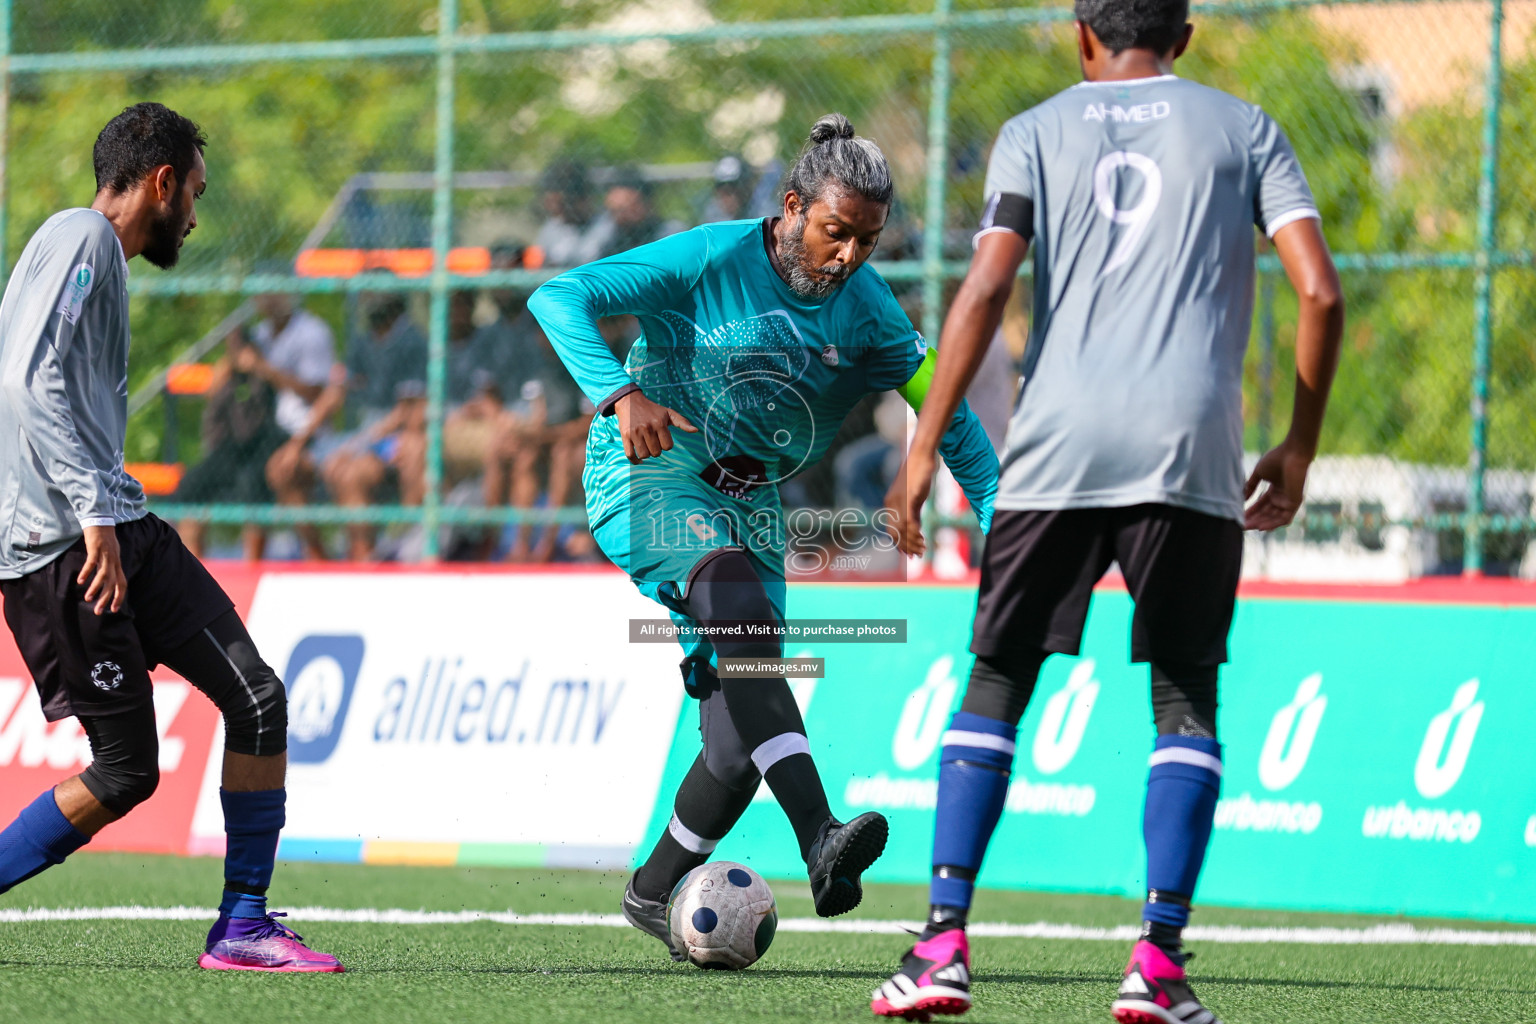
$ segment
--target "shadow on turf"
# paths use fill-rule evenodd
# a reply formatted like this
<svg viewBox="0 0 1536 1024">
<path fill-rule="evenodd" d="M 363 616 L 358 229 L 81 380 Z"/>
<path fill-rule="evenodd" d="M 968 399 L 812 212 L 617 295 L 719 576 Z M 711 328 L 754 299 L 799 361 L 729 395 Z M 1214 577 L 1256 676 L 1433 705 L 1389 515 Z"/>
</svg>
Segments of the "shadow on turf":
<svg viewBox="0 0 1536 1024">
<path fill-rule="evenodd" d="M 348 976 L 431 974 L 545 975 L 573 976 L 598 975 L 660 977 L 676 977 L 691 973 L 679 965 L 651 967 L 475 967 L 453 966 L 394 967 L 348 967 Z M 1417 984 L 1391 984 L 1370 982 L 1205 976 L 1193 979 L 1201 986 L 1259 986 L 1279 988 L 1366 990 L 1439 993 L 1471 992 L 1524 995 L 1536 993 L 1536 987 L 1523 988 Z M 746 984 L 797 978 L 812 978 L 878 981 L 879 977 L 871 971 L 756 968 L 743 972 L 696 972 L 714 978 L 736 977 Z M 974 983 L 1034 985 L 1115 985 L 1120 974 L 1076 975 L 1017 973 L 973 974 Z M 91 968 L 98 971 L 131 970 L 182 971 L 196 969 L 193 965 L 153 963 L 139 964 L 105 964 L 93 962 L 0 959 L 0 968 Z"/>
</svg>

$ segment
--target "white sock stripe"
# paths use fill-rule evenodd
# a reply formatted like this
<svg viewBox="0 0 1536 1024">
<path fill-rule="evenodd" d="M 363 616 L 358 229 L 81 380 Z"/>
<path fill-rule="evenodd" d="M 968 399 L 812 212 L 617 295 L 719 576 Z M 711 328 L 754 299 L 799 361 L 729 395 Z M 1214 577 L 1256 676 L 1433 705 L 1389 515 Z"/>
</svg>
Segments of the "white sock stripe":
<svg viewBox="0 0 1536 1024">
<path fill-rule="evenodd" d="M 705 838 L 690 830 L 681 821 L 674 813 L 668 826 L 668 831 L 678 843 L 691 852 L 702 855 L 706 855 L 714 851 L 720 840 Z"/>
<path fill-rule="evenodd" d="M 1220 777 L 1223 773 L 1223 762 L 1216 756 L 1200 751 L 1184 747 L 1166 747 L 1154 751 L 1148 763 L 1153 766 L 1168 763 L 1182 763 L 1205 769 Z"/>
<path fill-rule="evenodd" d="M 942 736 L 941 745 L 946 747 L 952 745 L 993 750 L 1013 756 L 1016 751 L 1016 741 L 992 734 L 959 730 L 948 730 Z"/>
<path fill-rule="evenodd" d="M 751 758 L 759 773 L 765 775 L 774 764 L 788 757 L 798 754 L 810 754 L 808 740 L 805 734 L 790 732 L 773 737 L 759 745 L 751 754 Z"/>
</svg>

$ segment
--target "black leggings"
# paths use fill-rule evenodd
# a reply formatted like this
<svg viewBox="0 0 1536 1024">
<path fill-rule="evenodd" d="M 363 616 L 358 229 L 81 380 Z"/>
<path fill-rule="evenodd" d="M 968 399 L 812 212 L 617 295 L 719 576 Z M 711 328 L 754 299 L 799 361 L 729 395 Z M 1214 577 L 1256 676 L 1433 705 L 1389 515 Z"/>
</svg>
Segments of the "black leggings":
<svg viewBox="0 0 1536 1024">
<path fill-rule="evenodd" d="M 1157 733 L 1216 738 L 1218 666 L 1192 666 L 1155 662 L 1151 666 L 1151 697 Z M 977 657 L 960 710 L 1016 725 L 1027 707 L 1047 651 L 1025 648 L 1001 654 Z"/>
<path fill-rule="evenodd" d="M 209 697 L 221 711 L 225 720 L 226 750 L 256 756 L 279 755 L 286 750 L 286 693 L 273 671 L 258 656 L 250 636 L 234 611 L 227 611 L 183 645 L 165 655 L 163 661 Z M 124 815 L 151 796 L 159 783 L 158 740 L 153 704 L 145 703 L 120 714 L 79 718 L 90 743 L 93 761 L 81 775 L 82 782 L 98 801 L 118 815 Z"/>
<path fill-rule="evenodd" d="M 780 617 L 747 555 L 738 551 L 726 551 L 709 559 L 699 567 L 690 583 L 687 606 L 692 617 L 711 628 L 744 623 L 780 624 Z M 724 675 L 718 679 L 731 720 L 748 754 L 769 739 L 787 732 L 804 733 L 804 723 L 785 678 L 733 678 Z M 711 642 L 719 658 L 781 658 L 783 642 L 776 638 L 747 637 L 738 639 L 711 638 Z"/>
</svg>

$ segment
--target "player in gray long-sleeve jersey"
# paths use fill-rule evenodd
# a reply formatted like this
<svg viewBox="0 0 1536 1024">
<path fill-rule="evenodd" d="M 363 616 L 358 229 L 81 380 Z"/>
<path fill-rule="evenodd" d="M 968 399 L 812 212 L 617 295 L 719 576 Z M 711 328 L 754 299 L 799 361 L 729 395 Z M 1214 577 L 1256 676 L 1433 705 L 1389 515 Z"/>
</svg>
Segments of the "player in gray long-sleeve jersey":
<svg viewBox="0 0 1536 1024">
<path fill-rule="evenodd" d="M 1148 888 L 1143 924 L 1111 1013 L 1123 1024 L 1219 1024 L 1187 985 L 1181 939 L 1212 826 L 1222 767 L 1216 728 L 1217 681 L 1234 609 L 1245 527 L 1267 531 L 1292 520 L 1317 446 L 1344 320 L 1339 285 L 1308 185 L 1284 133 L 1262 109 L 1171 73 L 1191 37 L 1187 0 L 1076 0 L 1077 40 L 1084 81 L 1005 123 L 990 158 L 984 214 L 970 271 L 946 319 L 938 361 L 902 478 L 890 495 L 900 547 L 912 555 L 923 551 L 919 514 L 931 484 L 937 435 L 976 372 L 1030 244 L 1035 254 L 1033 321 L 1019 397 L 1007 433 L 992 529 L 987 539 L 971 651 L 977 656 L 965 696 L 942 743 L 928 925 L 898 971 L 873 996 L 874 1013 L 916 1019 L 969 1009 L 969 951 L 964 931 L 978 869 L 1005 804 L 1018 724 L 1049 653 L 1077 654 L 1094 583 L 1117 561 L 1134 602 L 1132 660 L 1150 662 L 1156 731 L 1143 818 Z M 1296 399 L 1290 433 L 1243 481 L 1241 370 L 1252 318 L 1256 227 L 1270 236 L 1299 298 Z"/>
<path fill-rule="evenodd" d="M 0 301 L 0 579 L 5 619 L 32 674 L 48 721 L 76 716 L 89 740 L 93 761 L 84 771 L 36 797 L 0 835 L 0 894 L 62 860 L 154 793 L 159 777 L 158 739 L 149 670 L 163 662 L 207 694 L 223 713 L 226 738 L 221 793 L 227 836 L 224 894 L 198 966 L 223 970 L 338 972 L 337 958 L 311 950 L 266 910 L 266 896 L 285 813 L 286 697 L 282 683 L 260 657 L 228 597 L 168 525 L 147 511 L 142 488 L 124 469 L 129 338 L 128 260 L 138 255 L 162 269 L 175 265 L 183 240 L 197 224 L 194 205 L 206 187 L 205 140 L 196 124 L 157 103 L 139 103 L 111 120 L 96 139 L 93 156 L 98 192 L 91 207 L 56 213 L 30 239 Z"/>
</svg>

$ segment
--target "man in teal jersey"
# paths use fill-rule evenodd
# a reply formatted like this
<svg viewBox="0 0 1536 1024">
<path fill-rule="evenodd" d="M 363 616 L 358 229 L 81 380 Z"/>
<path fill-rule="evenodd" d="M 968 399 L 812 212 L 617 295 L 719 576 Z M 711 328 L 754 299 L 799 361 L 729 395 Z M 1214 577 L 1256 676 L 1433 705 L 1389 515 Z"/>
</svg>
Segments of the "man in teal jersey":
<svg viewBox="0 0 1536 1024">
<path fill-rule="evenodd" d="M 894 195 L 887 163 L 875 143 L 857 137 L 841 114 L 822 117 L 785 182 L 783 217 L 706 225 L 574 270 L 544 285 L 528 304 L 577 381 L 600 410 L 590 431 L 584 480 L 593 535 L 606 554 L 685 628 L 684 683 L 699 703 L 703 750 L 680 787 L 669 827 L 627 888 L 622 909 L 631 923 L 670 944 L 665 916 L 667 894 L 688 871 L 702 863 L 743 813 L 763 778 L 785 810 L 807 863 L 816 909 L 824 917 L 848 912 L 861 900 L 860 874 L 883 851 L 888 825 L 881 815 L 867 812 L 842 825 L 832 814 L 786 679 L 736 678 L 717 670 L 720 658 L 778 658 L 783 651 L 779 632 L 753 633 L 750 624 L 781 625 L 785 606 L 785 538 L 777 484 L 821 458 L 847 413 L 866 394 L 896 389 L 918 406 L 934 357 L 878 275 L 864 265 L 878 242 Z M 998 462 L 978 421 L 962 402 L 953 416 L 939 449 L 987 528 Z M 637 315 L 644 333 L 622 366 L 598 333 L 597 318 L 623 313 Z"/>
</svg>

